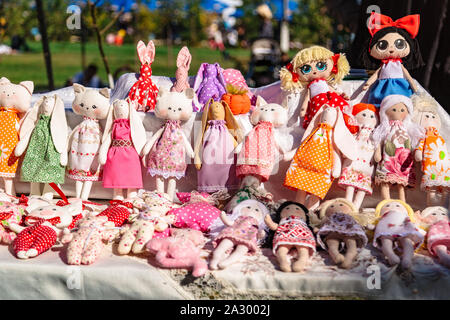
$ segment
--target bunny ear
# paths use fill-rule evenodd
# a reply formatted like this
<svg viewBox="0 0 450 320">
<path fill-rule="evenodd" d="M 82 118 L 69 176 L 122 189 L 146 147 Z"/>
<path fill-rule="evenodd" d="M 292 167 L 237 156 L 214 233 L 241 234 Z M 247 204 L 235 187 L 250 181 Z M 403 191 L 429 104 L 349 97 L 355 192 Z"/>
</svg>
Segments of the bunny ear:
<svg viewBox="0 0 450 320">
<path fill-rule="evenodd" d="M 239 144 L 242 140 L 241 128 L 237 120 L 234 116 L 227 102 L 222 100 L 221 102 L 224 108 L 226 125 L 230 132 L 237 142 Z"/>
<path fill-rule="evenodd" d="M 223 85 L 224 89 L 226 87 L 226 83 L 223 75 L 223 70 L 218 63 L 216 63 L 214 64 L 217 70 L 218 78 L 219 82 Z"/>
<path fill-rule="evenodd" d="M 140 154 L 146 142 L 146 132 L 142 121 L 133 103 L 129 103 L 129 113 L 130 125 L 131 137 L 132 141 L 137 153 Z"/>
<path fill-rule="evenodd" d="M 43 96 L 37 100 L 31 109 L 30 108 L 24 117 L 24 118 L 21 125 L 19 134 L 20 140 L 24 139 L 27 136 L 33 131 L 37 120 L 40 107 L 40 106 L 46 98 L 47 97 Z"/>
<path fill-rule="evenodd" d="M 195 152 L 198 157 L 200 150 L 201 146 L 203 142 L 203 137 L 206 130 L 207 123 L 209 119 L 210 107 L 213 102 L 214 104 L 214 100 L 211 98 L 205 105 L 203 110 L 202 111 L 201 131 L 200 132 L 197 141 L 195 151 Z"/>
<path fill-rule="evenodd" d="M 137 45 L 137 51 L 139 59 L 142 65 L 146 63 L 148 59 L 147 58 L 147 49 L 144 42 L 140 40 Z"/>
<path fill-rule="evenodd" d="M 32 95 L 33 93 L 34 87 L 34 83 L 31 81 L 23 81 L 18 84 L 22 86 L 30 93 L 28 94 Z"/>
<path fill-rule="evenodd" d="M 257 96 L 256 102 L 256 106 L 258 107 L 263 105 L 267 105 L 268 104 L 263 97 L 259 95 L 260 96 Z"/>
<path fill-rule="evenodd" d="M 199 68 L 196 76 L 193 89 L 194 89 L 194 92 L 197 92 L 203 80 L 203 75 L 205 68 L 207 64 L 208 63 L 202 63 Z"/>
<path fill-rule="evenodd" d="M 356 141 L 354 137 L 350 132 L 346 126 L 343 115 L 342 111 L 337 107 L 337 118 L 336 123 L 334 128 L 333 139 L 336 146 L 341 152 L 344 156 L 350 160 L 355 160 L 357 157 L 357 152 Z"/>
<path fill-rule="evenodd" d="M 9 79 L 5 77 L 1 77 L 0 80 L 0 84 L 2 84 L 2 85 L 11 83 Z"/>
<path fill-rule="evenodd" d="M 64 104 L 61 98 L 57 95 L 55 95 L 55 104 L 52 113 L 50 124 L 50 129 L 53 142 L 55 148 L 60 154 L 66 152 L 67 136 L 68 129 L 65 111 Z"/>
<path fill-rule="evenodd" d="M 177 58 L 177 67 L 180 68 L 189 69 L 192 58 L 191 54 L 190 54 L 189 50 L 185 45 L 179 52 Z"/>
<path fill-rule="evenodd" d="M 114 119 L 114 113 L 113 108 L 114 110 L 114 104 L 119 101 L 121 101 L 119 99 L 115 99 L 109 108 L 106 122 L 103 133 L 102 139 L 102 143 L 104 143 L 110 134 L 110 133 Z"/>
<path fill-rule="evenodd" d="M 153 63 L 155 55 L 155 46 L 152 40 L 148 43 L 146 50 L 147 57 L 148 61 L 148 65 L 149 64 Z"/>
</svg>

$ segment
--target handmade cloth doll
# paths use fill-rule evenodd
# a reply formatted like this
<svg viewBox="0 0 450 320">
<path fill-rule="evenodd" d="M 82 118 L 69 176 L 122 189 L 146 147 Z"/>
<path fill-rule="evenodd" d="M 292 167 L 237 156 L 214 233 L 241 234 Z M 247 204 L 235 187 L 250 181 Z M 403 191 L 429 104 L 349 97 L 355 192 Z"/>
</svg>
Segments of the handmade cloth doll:
<svg viewBox="0 0 450 320">
<path fill-rule="evenodd" d="M 129 219 L 132 225 L 123 232 L 118 247 L 118 253 L 123 255 L 132 252 L 136 254 L 143 252 L 144 248 L 148 241 L 154 237 L 164 237 L 168 236 L 169 226 L 175 222 L 175 216 L 167 213 L 173 208 L 177 207 L 169 198 L 167 194 L 162 194 L 155 192 L 145 192 L 140 196 L 145 199 L 143 203 L 135 201 L 134 204 L 135 208 L 138 208 L 138 215 Z"/>
<path fill-rule="evenodd" d="M 440 206 L 434 206 L 432 207 L 428 207 L 418 214 L 417 219 L 423 229 L 427 230 L 426 242 L 428 251 L 432 256 L 437 257 L 440 263 L 450 269 L 450 226 L 448 209 Z"/>
<path fill-rule="evenodd" d="M 119 228 L 115 227 L 113 222 L 109 221 L 106 216 L 96 216 L 92 214 L 88 214 L 83 219 L 79 220 L 76 232 L 63 235 L 61 242 L 64 243 L 69 243 L 67 250 L 67 263 L 70 265 L 89 265 L 95 262 L 101 254 L 104 247 L 104 241 L 112 241 L 119 232 Z"/>
<path fill-rule="evenodd" d="M 335 54 L 326 48 L 319 46 L 312 46 L 298 52 L 291 62 L 284 68 L 280 70 L 281 88 L 285 91 L 299 91 L 305 88 L 303 100 L 300 110 L 300 117 L 303 118 L 303 128 L 306 129 L 316 114 L 324 104 L 333 107 L 339 107 L 343 113 L 345 122 L 352 134 L 356 132 L 355 122 L 351 113 L 351 108 L 346 100 L 348 98 L 345 93 L 338 94 L 333 87 L 341 82 L 344 77 L 349 73 L 350 67 L 348 62 L 344 54 Z"/>
<path fill-rule="evenodd" d="M 419 14 L 406 16 L 395 21 L 389 17 L 378 13 L 373 12 L 368 22 L 368 29 L 371 36 L 362 55 L 362 59 L 367 69 L 373 70 L 378 68 L 374 74 L 367 80 L 362 89 L 366 90 L 370 89 L 368 99 L 368 103 L 379 107 L 383 99 L 387 96 L 400 94 L 409 97 L 415 92 L 417 92 L 417 86 L 407 70 L 415 69 L 423 65 L 422 59 L 418 42 L 416 38 L 419 30 L 420 18 Z"/>
<path fill-rule="evenodd" d="M 64 184 L 65 167 L 67 164 L 67 143 L 68 131 L 65 113 L 64 104 L 59 96 L 55 95 L 51 97 L 44 96 L 38 100 L 26 115 L 20 129 L 20 140 L 15 149 L 15 154 L 18 158 L 26 151 L 21 170 L 21 181 L 30 182 L 30 195 L 41 195 L 40 188 L 40 183 L 52 183 Z M 47 187 L 44 191 L 44 196 L 52 198 L 54 193 Z"/>
<path fill-rule="evenodd" d="M 222 101 L 217 103 L 211 98 L 203 110 L 201 132 L 196 143 L 194 163 L 198 171 L 197 178 L 198 191 L 203 192 L 213 192 L 226 189 L 236 189 L 238 184 L 236 176 L 235 157 L 234 149 L 241 140 L 241 130 L 239 124 L 233 115 L 227 103 Z"/>
<path fill-rule="evenodd" d="M 0 243 L 5 244 L 11 244 L 16 237 L 16 233 L 11 230 L 10 227 L 12 225 L 20 225 L 22 221 L 23 216 L 26 214 L 23 205 L 17 204 L 7 201 L 0 201 Z"/>
<path fill-rule="evenodd" d="M 359 249 L 366 246 L 368 240 L 364 230 L 358 220 L 358 209 L 349 201 L 344 198 L 337 198 L 325 202 L 321 205 L 318 220 L 317 217 L 311 216 L 311 223 L 317 236 L 317 241 L 324 250 L 327 250 L 334 263 L 345 269 L 351 268 L 352 264 L 356 257 Z M 344 245 L 345 249 L 345 255 L 340 253 L 340 249 Z"/>
<path fill-rule="evenodd" d="M 376 208 L 376 226 L 373 241 L 374 246 L 380 248 L 391 265 L 401 264 L 404 269 L 408 269 L 411 267 L 414 250 L 422 244 L 424 239 L 424 235 L 416 224 L 413 210 L 408 204 L 401 200 L 393 199 L 385 199 L 378 204 Z M 401 259 L 396 253 L 396 250 L 402 253 Z"/>
<path fill-rule="evenodd" d="M 83 116 L 83 121 L 73 129 L 69 137 L 69 158 L 66 175 L 71 179 L 76 181 L 76 197 L 84 200 L 88 199 L 93 181 L 101 181 L 101 166 L 99 162 L 98 155 L 102 139 L 102 130 L 99 124 L 99 120 L 106 119 L 110 105 L 109 100 L 109 92 L 107 88 L 99 89 L 101 90 L 90 89 L 78 84 L 73 85 L 75 94 L 75 98 L 72 104 L 72 108 L 75 113 Z"/>
<path fill-rule="evenodd" d="M 264 222 L 265 217 L 268 213 L 268 209 L 261 203 L 255 200 L 245 200 L 235 207 L 229 218 L 223 211 L 220 217 L 226 226 L 213 241 L 214 250 L 209 266 L 211 270 L 223 269 L 232 264 L 238 261 L 248 254 L 252 255 L 260 250 L 258 245 L 266 235 L 266 231 L 267 227 Z"/>
<path fill-rule="evenodd" d="M 357 157 L 357 145 L 355 139 L 346 127 L 341 109 L 324 105 L 317 113 L 306 130 L 302 138 L 302 141 L 293 158 L 285 178 L 284 185 L 290 189 L 297 191 L 296 197 L 296 201 L 300 203 L 305 203 L 306 197 L 309 194 L 306 205 L 309 210 L 315 209 L 326 195 L 334 179 L 339 177 L 341 173 L 341 156 L 339 152 L 345 157 L 353 162 Z M 285 158 L 292 158 L 292 151 Z"/>
<path fill-rule="evenodd" d="M 143 187 L 140 154 L 146 141 L 146 132 L 141 119 L 135 109 L 134 102 L 127 100 L 115 100 L 110 109 L 107 119 L 104 131 L 102 144 L 99 153 L 99 158 L 100 164 L 104 165 L 103 170 L 103 188 L 114 188 L 114 199 L 118 199 L 123 200 L 123 189 L 127 189 L 127 198 L 131 198 L 136 196 L 136 190 Z M 126 168 L 126 174 L 124 174 L 123 168 Z"/>
<path fill-rule="evenodd" d="M 222 69 L 218 63 L 212 64 L 202 63 L 199 69 L 195 80 L 193 89 L 195 93 L 194 98 L 194 111 L 202 111 L 205 105 L 211 98 L 215 101 L 219 101 L 226 92 L 226 86 L 224 78 L 223 79 Z"/>
<path fill-rule="evenodd" d="M 375 147 L 371 138 L 372 133 L 378 123 L 378 116 L 376 107 L 369 104 L 359 103 L 353 107 L 352 113 L 355 117 L 358 124 L 358 132 L 356 133 L 357 153 L 357 158 L 354 160 L 344 159 L 342 166 L 342 170 L 341 175 L 338 181 L 338 185 L 346 190 L 346 199 L 350 201 L 359 209 L 363 201 L 366 194 L 371 195 L 373 190 L 372 183 L 374 172 L 373 156 L 375 151 Z M 356 197 L 354 195 L 356 189 Z"/>
<path fill-rule="evenodd" d="M 393 185 L 397 186 L 400 200 L 405 201 L 405 187 L 415 187 L 415 181 L 414 162 L 413 151 L 419 141 L 424 135 L 423 128 L 412 122 L 413 110 L 413 106 L 410 98 L 402 95 L 390 95 L 383 99 L 380 108 L 380 125 L 373 131 L 372 138 L 374 144 L 376 148 L 374 159 L 377 164 L 375 175 L 375 183 L 381 186 L 381 195 L 383 199 L 390 199 L 390 189 Z"/>
<path fill-rule="evenodd" d="M 241 90 L 245 91 L 245 93 L 248 97 L 252 105 L 254 105 L 256 101 L 256 97 L 250 90 L 243 75 L 242 74 L 240 70 L 234 69 L 229 68 L 227 69 L 223 69 L 222 73 L 226 84 L 228 85 L 229 84 L 236 88 L 240 88 Z M 248 113 L 248 109 L 246 112 L 241 111 L 240 113 Z M 222 96 L 222 99 L 224 99 L 224 96 Z M 232 114 L 236 114 L 238 113 L 234 113 Z"/>
<path fill-rule="evenodd" d="M 246 136 L 244 143 L 239 146 L 240 149 L 237 161 L 236 173 L 239 179 L 243 179 L 243 184 L 245 184 L 246 177 L 250 176 L 255 177 L 261 182 L 266 182 L 272 173 L 276 160 L 276 149 L 279 153 L 284 155 L 285 151 L 280 147 L 275 138 L 275 133 L 274 129 L 286 125 L 287 121 L 287 110 L 283 106 L 272 103 L 268 104 L 261 96 L 257 96 L 256 109 L 251 113 L 250 121 L 254 127 L 250 133 Z"/>
<path fill-rule="evenodd" d="M 146 248 L 155 255 L 156 262 L 162 267 L 167 268 L 190 269 L 194 277 L 198 277 L 202 276 L 207 272 L 208 268 L 206 261 L 200 256 L 201 251 L 206 241 L 206 239 L 200 231 L 191 229 L 174 229 L 170 228 L 171 236 L 166 238 L 152 239 L 147 243 Z"/>
<path fill-rule="evenodd" d="M 155 47 L 153 41 L 149 41 L 146 47 L 144 41 L 139 41 L 137 45 L 137 51 L 139 59 L 141 63 L 139 79 L 134 84 L 130 90 L 128 96 L 130 100 L 136 103 L 137 110 L 147 112 L 154 110 L 158 93 L 158 89 L 151 79 L 152 73 L 151 64 L 153 63 L 155 55 Z"/>
<path fill-rule="evenodd" d="M 12 84 L 7 78 L 3 77 L 0 80 L 0 168 L 0 177 L 3 178 L 5 186 L 5 192 L 10 195 L 15 195 L 15 191 L 13 179 L 15 177 L 19 159 L 15 155 L 13 151 L 19 141 L 19 120 L 31 106 L 31 101 L 34 85 L 32 81 L 23 81 L 18 84 Z"/>
<path fill-rule="evenodd" d="M 121 227 L 127 220 L 131 213 L 133 208 L 133 204 L 131 202 L 127 202 L 119 200 L 113 200 L 109 201 L 110 206 L 96 216 L 106 216 L 109 221 L 113 222 L 116 227 Z"/>
<path fill-rule="evenodd" d="M 285 272 L 300 272 L 304 271 L 310 258 L 314 253 L 316 249 L 316 242 L 313 234 L 308 225 L 308 209 L 301 204 L 291 201 L 286 201 L 281 204 L 276 213 L 280 219 L 279 223 L 274 223 L 269 214 L 265 216 L 265 222 L 271 230 L 275 231 L 273 242 L 273 252 L 276 256 L 281 270 Z M 288 253 L 293 250 L 297 251 L 297 260 L 292 265 L 288 258 Z"/>
<path fill-rule="evenodd" d="M 182 92 L 186 89 L 190 88 L 189 82 L 189 78 L 188 74 L 192 58 L 188 48 L 185 45 L 179 52 L 177 58 L 176 65 L 177 63 L 177 69 L 175 74 L 176 80 L 172 86 L 170 91 Z"/>
<path fill-rule="evenodd" d="M 172 200 L 176 187 L 176 179 L 180 179 L 184 177 L 187 166 L 185 155 L 193 159 L 194 155 L 191 144 L 181 128 L 181 121 L 186 121 L 190 119 L 192 112 L 192 101 L 194 94 L 193 89 L 189 88 L 182 92 L 169 92 L 164 88 L 160 88 L 158 95 L 158 101 L 155 108 L 155 113 L 156 117 L 166 120 L 164 126 L 155 133 L 147 142 L 142 151 L 144 167 L 148 167 L 148 173 L 152 176 L 156 176 L 157 192 L 164 193 L 164 179 L 168 179 L 167 193 Z"/>
<path fill-rule="evenodd" d="M 75 227 L 75 222 L 82 218 L 82 201 L 78 201 L 64 206 L 53 205 L 51 204 L 38 208 L 34 209 L 25 217 L 25 227 L 17 225 L 10 225 L 11 229 L 18 234 L 13 243 L 13 250 L 17 258 L 24 259 L 35 257 L 50 249 L 63 234 L 68 232 Z M 77 218 L 73 219 L 75 215 Z"/>
<path fill-rule="evenodd" d="M 415 95 L 411 97 L 414 107 L 414 114 L 413 121 L 425 129 L 425 137 L 421 139 L 415 151 L 415 160 L 422 163 L 421 169 L 423 173 L 421 183 L 421 189 L 427 192 L 427 205 L 430 206 L 434 204 L 445 204 L 448 192 L 450 188 L 450 157 L 448 153 L 448 149 L 445 141 L 439 132 L 441 128 L 441 120 L 437 111 L 438 105 L 436 101 L 431 97 L 425 94 Z M 438 199 L 439 194 L 443 195 L 442 199 Z"/>
</svg>

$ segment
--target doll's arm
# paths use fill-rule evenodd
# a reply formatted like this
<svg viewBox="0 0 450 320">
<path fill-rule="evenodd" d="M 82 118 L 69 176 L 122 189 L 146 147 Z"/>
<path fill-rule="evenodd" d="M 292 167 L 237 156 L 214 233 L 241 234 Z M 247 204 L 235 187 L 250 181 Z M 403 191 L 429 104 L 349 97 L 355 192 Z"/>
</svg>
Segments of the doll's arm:
<svg viewBox="0 0 450 320">
<path fill-rule="evenodd" d="M 25 229 L 27 227 L 20 226 L 19 224 L 15 223 L 10 223 L 8 227 L 9 227 L 10 230 L 18 234 L 19 233 Z"/>
<path fill-rule="evenodd" d="M 380 162 L 382 158 L 381 151 L 381 144 L 379 144 L 376 149 L 374 154 L 373 158 L 376 163 Z"/>
<path fill-rule="evenodd" d="M 200 152 L 202 145 L 203 139 L 203 135 L 201 132 L 196 142 L 194 154 L 195 154 L 194 161 L 195 166 L 197 170 L 200 170 L 202 165 L 202 162 L 200 156 Z"/>
<path fill-rule="evenodd" d="M 194 158 L 195 155 L 191 145 L 190 142 L 186 136 L 183 132 L 181 132 L 183 139 L 183 140 L 185 147 L 186 153 L 190 158 Z"/>
<path fill-rule="evenodd" d="M 262 228 L 260 231 L 259 229 L 258 235 L 258 239 L 264 239 L 265 235 L 266 237 L 266 233 Z"/>
<path fill-rule="evenodd" d="M 242 147 L 244 143 L 245 142 L 242 142 L 235 147 L 235 151 L 233 151 L 237 154 L 239 154 L 241 151 Z"/>
<path fill-rule="evenodd" d="M 274 223 L 270 215 L 266 215 L 264 219 L 264 221 L 269 228 L 269 229 L 274 231 L 278 228 L 278 224 Z"/>
<path fill-rule="evenodd" d="M 375 72 L 366 82 L 363 86 L 362 89 L 364 91 L 368 89 L 378 78 L 379 72 L 380 72 L 380 68 L 378 68 Z"/>
<path fill-rule="evenodd" d="M 102 165 L 106 164 L 108 151 L 112 141 L 111 134 L 108 134 L 108 135 L 105 139 L 100 148 L 99 155 L 99 161 L 101 165 Z"/>
<path fill-rule="evenodd" d="M 415 159 L 418 163 L 419 162 L 423 161 L 423 155 L 424 139 L 421 139 L 418 146 L 415 151 Z"/>
<path fill-rule="evenodd" d="M 407 80 L 411 87 L 415 94 L 416 92 L 417 94 L 418 89 L 415 83 L 408 70 L 401 64 L 402 68 L 405 79 Z"/>
<path fill-rule="evenodd" d="M 27 147 L 33 131 L 35 130 L 33 129 L 21 139 L 20 140 L 17 144 L 15 148 L 14 153 L 16 157 L 20 157 L 23 154 Z"/>
<path fill-rule="evenodd" d="M 279 152 L 281 156 L 282 154 L 283 156 L 284 159 L 284 156 L 286 153 L 281 147 L 276 140 L 275 138 L 275 146 Z"/>
<path fill-rule="evenodd" d="M 223 223 L 227 226 L 232 226 L 233 224 L 232 220 L 231 222 L 227 215 L 224 211 L 222 211 L 220 217 Z"/>
<path fill-rule="evenodd" d="M 341 157 L 339 153 L 335 150 L 333 150 L 333 161 L 332 176 L 335 178 L 339 178 L 341 173 L 342 166 L 341 161 Z"/>
<path fill-rule="evenodd" d="M 160 128 L 147 142 L 142 150 L 141 154 L 142 158 L 142 162 L 145 168 L 147 165 L 147 156 L 151 149 L 155 143 L 161 136 L 164 130 L 164 128 Z"/>
<path fill-rule="evenodd" d="M 285 153 L 283 159 L 286 161 L 291 161 L 294 157 L 298 149 L 299 148 L 295 148 Z"/>
<path fill-rule="evenodd" d="M 310 91 L 307 87 L 307 89 L 305 89 L 305 92 L 301 106 L 300 113 L 300 117 L 302 117 L 303 118 L 306 114 L 308 106 L 308 105 L 310 98 Z"/>
</svg>

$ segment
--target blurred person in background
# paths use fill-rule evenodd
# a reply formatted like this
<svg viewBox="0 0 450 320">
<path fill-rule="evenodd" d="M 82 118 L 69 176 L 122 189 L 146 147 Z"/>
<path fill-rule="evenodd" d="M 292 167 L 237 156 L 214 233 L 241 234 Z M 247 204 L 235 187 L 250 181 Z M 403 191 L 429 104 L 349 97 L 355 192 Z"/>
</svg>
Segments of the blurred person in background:
<svg viewBox="0 0 450 320">
<path fill-rule="evenodd" d="M 73 78 L 67 81 L 65 86 L 70 86 L 76 83 L 80 84 L 87 87 L 98 88 L 104 87 L 100 79 L 97 75 L 98 67 L 94 64 L 89 64 L 89 65 L 85 70 L 78 73 L 73 76 Z"/>
<path fill-rule="evenodd" d="M 266 4 L 262 4 L 257 7 L 256 12 L 262 21 L 259 30 L 259 37 L 264 38 L 274 38 L 274 32 L 272 22 L 273 15 L 268 5 Z"/>
</svg>

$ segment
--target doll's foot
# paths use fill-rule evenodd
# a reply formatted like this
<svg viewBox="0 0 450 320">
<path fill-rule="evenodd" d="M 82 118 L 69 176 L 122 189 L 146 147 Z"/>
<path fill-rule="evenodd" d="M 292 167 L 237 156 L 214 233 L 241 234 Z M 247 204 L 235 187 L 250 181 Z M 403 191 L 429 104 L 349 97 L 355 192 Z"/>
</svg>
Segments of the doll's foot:
<svg viewBox="0 0 450 320">
<path fill-rule="evenodd" d="M 22 259 L 27 259 L 28 257 L 26 253 L 28 252 L 24 251 L 20 251 L 18 252 L 17 253 L 17 258 Z"/>
<path fill-rule="evenodd" d="M 386 256 L 388 261 L 391 266 L 397 265 L 401 262 L 400 258 L 396 255 L 395 254 L 391 254 Z"/>
<path fill-rule="evenodd" d="M 305 271 L 306 267 L 307 261 L 302 260 L 298 260 L 293 264 L 292 268 L 294 272 L 301 272 Z"/>
<path fill-rule="evenodd" d="M 209 265 L 209 269 L 212 270 L 217 270 L 218 268 L 218 261 L 212 260 Z"/>
<path fill-rule="evenodd" d="M 330 252 L 330 255 L 332 259 L 335 263 L 337 265 L 341 264 L 343 261 L 344 263 L 345 257 L 341 254 L 340 253 L 334 254 Z"/>
<path fill-rule="evenodd" d="M 409 270 L 411 268 L 412 264 L 412 259 L 408 258 L 403 258 L 402 262 L 401 260 L 401 265 L 404 270 Z"/>
<path fill-rule="evenodd" d="M 38 255 L 38 251 L 35 249 L 31 249 L 27 251 L 26 255 L 29 257 L 36 257 Z"/>
<path fill-rule="evenodd" d="M 351 269 L 353 264 L 353 258 L 349 259 L 351 258 L 345 258 L 341 265 L 340 266 L 341 268 L 346 269 Z"/>
<path fill-rule="evenodd" d="M 279 266 L 281 270 L 281 271 L 285 272 L 289 272 L 293 271 L 291 269 L 291 264 L 287 261 L 281 261 L 279 264 Z"/>
</svg>

